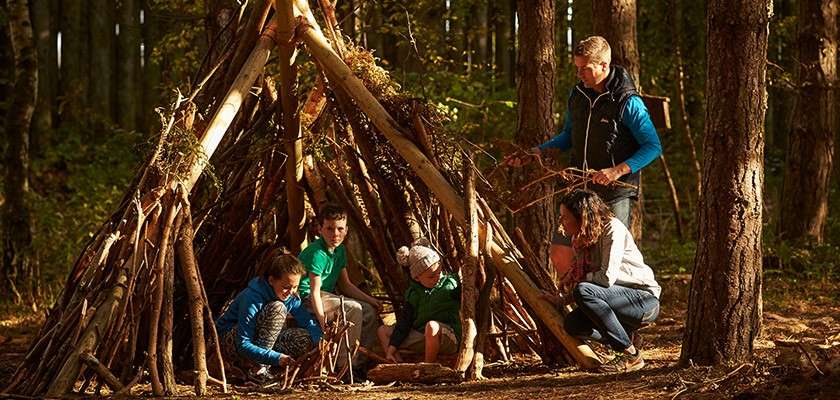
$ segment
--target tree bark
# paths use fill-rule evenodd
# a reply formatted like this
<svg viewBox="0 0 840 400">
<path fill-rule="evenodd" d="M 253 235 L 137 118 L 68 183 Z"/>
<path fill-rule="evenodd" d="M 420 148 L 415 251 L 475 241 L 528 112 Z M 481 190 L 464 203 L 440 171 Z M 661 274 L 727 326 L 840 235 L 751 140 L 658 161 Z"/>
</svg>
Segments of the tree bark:
<svg viewBox="0 0 840 400">
<path fill-rule="evenodd" d="M 496 70 L 499 75 L 504 78 L 509 86 L 515 86 L 515 72 L 514 68 L 515 60 L 515 42 L 513 39 L 511 28 L 511 22 L 515 17 L 515 4 L 516 0 L 496 0 L 496 14 L 493 18 L 496 37 L 495 42 L 495 60 Z"/>
<path fill-rule="evenodd" d="M 84 110 L 87 106 L 87 71 L 85 71 L 82 58 L 87 46 L 87 33 L 83 29 L 83 0 L 66 0 L 61 3 L 61 41 L 62 45 L 60 59 L 60 73 L 61 77 L 60 94 L 62 104 L 59 108 L 62 112 L 60 118 L 62 125 L 71 127 L 83 121 Z"/>
<path fill-rule="evenodd" d="M 593 9 L 592 4 L 592 0 L 577 0 L 572 3 L 573 12 L 571 24 L 572 26 L 572 47 L 584 38 L 592 34 L 593 30 L 593 17 L 592 13 Z"/>
<path fill-rule="evenodd" d="M 521 0 L 518 4 L 518 13 L 520 26 L 519 37 L 520 48 L 517 67 L 518 81 L 517 93 L 519 105 L 516 139 L 517 143 L 524 148 L 533 147 L 545 141 L 555 130 L 552 112 L 555 81 L 554 36 L 554 1 L 547 0 L 533 1 Z M 522 211 L 516 215 L 517 224 L 534 240 L 532 247 L 539 260 L 539 266 L 547 271 L 550 266 L 548 258 L 551 233 L 556 222 L 553 197 L 549 196 L 546 201 Z M 553 190 L 553 184 L 545 183 L 533 188 L 543 194 Z"/>
<path fill-rule="evenodd" d="M 762 198 L 764 147 L 764 122 L 766 102 L 765 79 L 769 12 L 772 8 L 768 0 L 749 0 L 734 4 L 725 0 L 710 1 L 707 18 L 708 34 L 707 42 L 708 74 L 705 92 L 715 95 L 708 97 L 704 141 L 704 191 L 700 201 L 698 245 L 689 296 L 687 319 L 680 360 L 680 364 L 732 364 L 745 361 L 751 357 L 754 339 L 759 335 L 761 323 L 762 225 Z"/>
<path fill-rule="evenodd" d="M 50 1 L 36 1 L 31 4 L 31 13 L 37 51 L 38 65 L 38 93 L 36 106 L 32 121 L 32 127 L 30 137 L 30 146 L 31 154 L 39 155 L 42 144 L 53 127 L 53 113 L 55 109 L 55 104 L 58 75 L 56 31 L 52 22 L 57 18 L 53 11 Z"/>
<path fill-rule="evenodd" d="M 794 240 L 809 239 L 821 244 L 824 238 L 824 230 L 828 209 L 828 197 L 837 129 L 838 105 L 840 98 L 837 91 L 840 83 L 838 76 L 838 11 L 840 7 L 840 0 L 799 1 L 798 38 L 798 89 L 792 130 L 788 139 L 787 164 L 785 171 L 780 222 L 780 238 Z"/>
<path fill-rule="evenodd" d="M 91 109 L 106 121 L 113 120 L 112 84 L 114 80 L 115 28 L 115 2 L 108 0 L 90 0 L 90 48 L 91 52 L 90 71 L 92 79 L 89 81 Z"/>
<path fill-rule="evenodd" d="M 31 120 L 35 108 L 38 85 L 38 74 L 37 57 L 29 11 L 28 0 L 9 0 L 7 4 L 10 36 L 14 58 L 14 67 L 15 75 L 11 103 L 7 111 L 5 123 L 6 144 L 4 158 L 4 188 L 5 202 L 0 210 L 0 242 L 3 282 L 0 286 L 9 289 L 16 302 L 26 301 L 34 303 L 37 288 L 38 266 L 32 247 L 33 225 L 26 197 L 29 191 L 29 137 Z"/>
<path fill-rule="evenodd" d="M 140 48 L 141 36 L 139 20 L 140 4 L 139 0 L 122 0 L 118 20 L 119 25 L 118 46 L 119 83 L 117 89 L 118 121 L 121 128 L 128 130 L 134 130 L 138 129 L 140 99 L 142 95 L 140 88 Z"/>
<path fill-rule="evenodd" d="M 638 87 L 639 83 L 640 61 L 637 42 L 636 23 L 636 0 L 592 0 L 592 22 L 594 34 L 603 36 L 608 41 L 612 49 L 612 63 L 625 67 Z"/>
<path fill-rule="evenodd" d="M 688 147 L 691 163 L 695 177 L 695 194 L 698 200 L 702 192 L 702 180 L 700 164 L 696 151 L 696 147 L 690 124 L 690 119 L 687 111 L 685 89 L 685 77 L 682 56 L 682 0 L 671 0 L 670 5 L 670 22 L 672 39 L 671 41 L 674 53 L 674 65 L 676 98 L 678 103 L 682 131 Z"/>
<path fill-rule="evenodd" d="M 144 61 L 142 70 L 143 80 L 142 90 L 141 129 L 151 135 L 161 131 L 160 118 L 155 109 L 160 106 L 161 82 L 161 74 L 160 61 L 152 58 L 153 52 L 163 34 L 160 17 L 154 13 L 152 2 L 144 2 L 144 20 L 142 30 L 142 39 L 144 47 L 143 59 Z"/>
</svg>

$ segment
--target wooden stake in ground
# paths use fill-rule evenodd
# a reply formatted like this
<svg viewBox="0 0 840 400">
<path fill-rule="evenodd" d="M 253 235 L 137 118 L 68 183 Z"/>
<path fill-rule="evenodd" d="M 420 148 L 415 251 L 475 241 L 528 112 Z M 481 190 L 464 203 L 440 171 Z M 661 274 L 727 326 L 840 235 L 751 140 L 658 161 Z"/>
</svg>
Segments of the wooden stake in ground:
<svg viewBox="0 0 840 400">
<path fill-rule="evenodd" d="M 196 396 L 202 396 L 206 394 L 206 385 L 208 377 L 203 322 L 203 310 L 205 306 L 202 290 L 202 286 L 199 281 L 198 273 L 192 244 L 193 234 L 191 211 L 188 200 L 185 194 L 181 201 L 184 207 L 184 221 L 178 236 L 176 245 L 178 258 L 187 291 L 192 334 L 194 368 L 196 372 L 196 378 L 194 382 Z M 222 362 L 219 368 L 225 369 Z M 220 343 L 216 343 L 217 348 L 222 345 Z"/>
<path fill-rule="evenodd" d="M 461 283 L 462 287 L 460 308 L 462 328 L 461 342 L 455 368 L 459 372 L 464 373 L 474 361 L 474 348 L 477 331 L 475 316 L 477 299 L 476 276 L 479 260 L 479 236 L 477 204 L 475 189 L 475 171 L 472 162 L 472 153 L 464 164 L 464 173 L 466 202 L 465 206 L 469 220 L 467 227 L 467 234 L 469 246 L 469 251 L 461 269 Z"/>
</svg>

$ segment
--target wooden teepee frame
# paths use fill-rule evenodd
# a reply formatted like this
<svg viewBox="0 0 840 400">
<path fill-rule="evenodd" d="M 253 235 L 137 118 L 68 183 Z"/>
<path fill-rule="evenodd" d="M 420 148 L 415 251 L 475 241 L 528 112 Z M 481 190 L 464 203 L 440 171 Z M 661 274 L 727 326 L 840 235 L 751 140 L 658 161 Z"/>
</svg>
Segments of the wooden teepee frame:
<svg viewBox="0 0 840 400">
<path fill-rule="evenodd" d="M 94 377 L 88 368 L 93 358 L 104 368 L 122 367 L 121 377 L 99 378 L 127 392 L 148 370 L 154 395 L 172 393 L 175 382 L 172 347 L 186 331 L 191 335 L 183 343 L 191 343 L 196 395 L 205 395 L 208 376 L 205 337 L 218 344 L 212 316 L 227 298 L 218 298 L 217 291 L 230 292 L 231 278 L 250 275 L 232 266 L 257 264 L 268 246 L 263 244 L 282 238 L 291 249 L 303 242 L 306 197 L 316 209 L 327 198 L 323 185 L 331 185 L 334 197 L 348 205 L 365 241 L 373 247 L 374 262 L 390 298 L 399 298 L 406 282 L 392 257 L 394 241 L 408 242 L 423 235 L 442 236 L 441 247 L 455 249 L 464 242 L 451 238 L 469 236 L 471 262 L 463 264 L 464 296 L 477 296 L 474 280 L 479 252 L 484 254 L 580 366 L 592 368 L 600 361 L 588 346 L 564 333 L 562 315 L 539 296 L 537 286 L 523 269 L 523 258 L 476 189 L 463 190 L 469 202 L 455 189 L 462 184 L 458 171 L 445 166 L 416 107 L 395 120 L 393 113 L 406 109 L 392 101 L 386 109 L 387 94 L 371 92 L 372 83 L 359 78 L 347 64 L 352 47 L 345 45 L 335 27 L 334 5 L 319 1 L 329 29 L 323 33 L 306 0 L 262 0 L 253 5 L 249 17 L 198 86 L 188 97 L 179 96 L 167 115 L 157 147 L 136 178 L 121 205 L 88 244 L 71 270 L 62 294 L 5 393 L 58 396 L 71 392 L 82 376 L 84 390 Z M 317 157 L 304 156 L 301 131 L 332 125 L 350 138 L 346 145 L 331 147 L 343 156 L 335 167 Z M 319 77 L 302 108 L 297 105 L 294 58 L 298 41 L 304 43 L 319 70 Z M 257 161 L 246 158 L 256 145 L 248 134 L 260 131 L 276 115 L 284 137 L 285 160 L 275 151 Z M 475 334 L 475 301 L 463 301 L 464 341 L 457 366 L 462 372 L 472 363 Z M 267 77 L 262 78 L 260 97 L 249 95 L 263 73 L 271 52 L 277 50 L 280 73 L 280 97 Z M 423 227 L 407 200 L 436 207 L 437 228 Z M 387 171 L 378 167 L 382 145 L 397 151 Z M 207 169 L 211 165 L 225 189 L 214 197 Z M 284 207 L 267 210 L 274 198 L 285 195 Z M 180 320 L 177 315 L 189 315 L 189 329 L 177 329 Z M 213 116 L 205 122 L 195 116 L 206 111 Z M 348 124 L 324 122 L 330 115 Z M 396 224 L 383 223 L 394 217 L 400 218 Z M 221 360 L 217 345 L 212 356 Z M 206 205 L 193 211 L 191 204 Z"/>
</svg>

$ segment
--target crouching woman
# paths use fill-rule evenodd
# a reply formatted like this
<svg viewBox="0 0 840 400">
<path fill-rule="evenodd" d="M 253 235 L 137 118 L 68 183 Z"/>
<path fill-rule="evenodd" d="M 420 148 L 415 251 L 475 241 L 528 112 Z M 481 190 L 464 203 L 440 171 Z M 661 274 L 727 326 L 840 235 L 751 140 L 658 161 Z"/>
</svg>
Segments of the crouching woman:
<svg viewBox="0 0 840 400">
<path fill-rule="evenodd" d="M 297 357 L 303 355 L 321 339 L 322 333 L 320 326 L 311 314 L 301 304 L 300 297 L 296 294 L 301 277 L 305 272 L 304 267 L 298 259 L 291 255 L 276 255 L 263 265 L 262 271 L 250 281 L 247 287 L 237 295 L 226 311 L 216 322 L 216 327 L 222 342 L 222 349 L 228 375 L 236 378 L 261 382 L 273 378 L 270 367 L 288 365 Z M 286 327 L 286 320 L 290 313 L 299 327 Z"/>
<path fill-rule="evenodd" d="M 613 215 L 609 208 L 593 191 L 577 190 L 563 197 L 560 204 L 560 224 L 565 235 L 572 238 L 573 266 L 561 280 L 562 286 L 573 287 L 570 298 L 566 297 L 567 304 L 573 302 L 578 306 L 566 317 L 565 326 L 567 333 L 578 338 L 598 341 L 612 348 L 617 353 L 613 359 L 600 367 L 602 372 L 622 372 L 639 370 L 645 365 L 640 351 L 631 341 L 632 333 L 646 323 L 652 322 L 658 315 L 660 288 L 654 277 L 653 271 L 645 262 L 627 227 Z"/>
</svg>

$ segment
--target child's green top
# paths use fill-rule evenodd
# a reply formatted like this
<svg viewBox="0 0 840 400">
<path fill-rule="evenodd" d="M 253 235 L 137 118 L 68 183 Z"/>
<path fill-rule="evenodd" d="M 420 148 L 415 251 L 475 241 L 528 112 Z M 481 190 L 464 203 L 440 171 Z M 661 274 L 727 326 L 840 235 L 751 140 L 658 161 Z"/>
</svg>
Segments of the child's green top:
<svg viewBox="0 0 840 400">
<path fill-rule="evenodd" d="M 406 305 L 400 318 L 397 322 L 389 344 L 398 347 L 408 335 L 410 328 L 424 333 L 426 323 L 430 321 L 437 321 L 447 325 L 455 331 L 456 336 L 459 341 L 461 336 L 460 307 L 461 290 L 457 278 L 451 275 L 442 275 L 437 284 L 431 288 L 427 288 L 416 281 L 412 280 L 405 296 Z"/>
<path fill-rule="evenodd" d="M 310 280 L 308 272 L 321 277 L 321 290 L 328 292 L 335 293 L 335 288 L 339 277 L 343 268 L 347 265 L 346 252 L 345 246 L 341 244 L 332 251 L 329 251 L 323 238 L 318 238 L 304 249 L 298 257 L 305 267 L 308 273 L 302 277 L 298 290 L 301 297 L 308 295 L 311 290 Z"/>
</svg>

